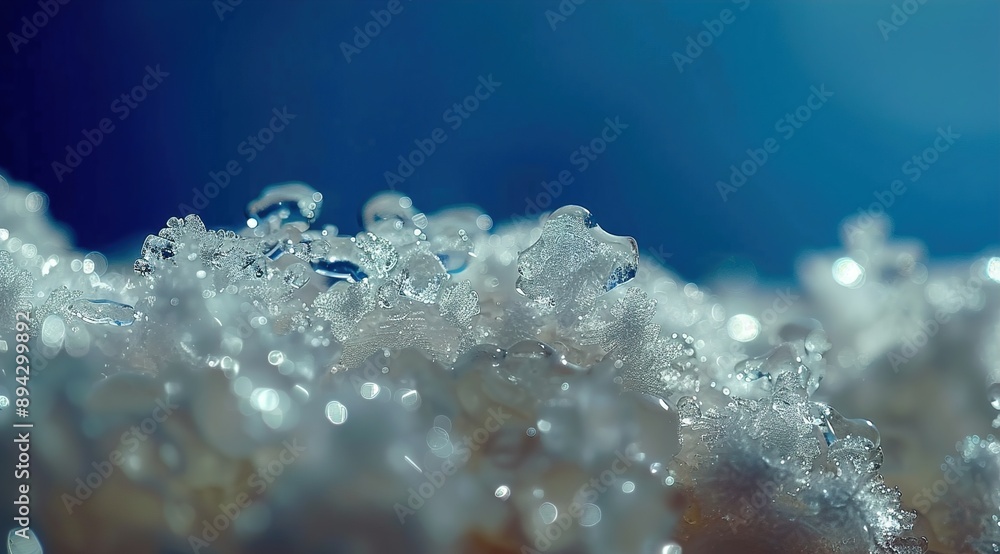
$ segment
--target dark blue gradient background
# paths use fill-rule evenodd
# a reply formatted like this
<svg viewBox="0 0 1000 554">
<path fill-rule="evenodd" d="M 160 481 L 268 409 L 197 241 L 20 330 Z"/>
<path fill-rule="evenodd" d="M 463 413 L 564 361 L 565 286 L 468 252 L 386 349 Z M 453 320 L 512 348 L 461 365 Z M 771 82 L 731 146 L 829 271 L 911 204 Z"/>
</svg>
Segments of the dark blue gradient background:
<svg viewBox="0 0 1000 554">
<path fill-rule="evenodd" d="M 143 235 L 154 231 L 231 159 L 241 159 L 242 172 L 202 213 L 210 227 L 234 226 L 242 222 L 244 205 L 269 183 L 292 180 L 309 182 L 327 196 L 322 220 L 356 231 L 362 202 L 386 186 L 383 174 L 441 123 L 444 110 L 474 91 L 479 76 L 492 75 L 502 86 L 400 187 L 426 212 L 454 203 L 476 203 L 498 220 L 519 214 L 563 168 L 571 170 L 570 153 L 599 134 L 605 118 L 617 116 L 630 127 L 554 203 L 586 205 L 606 231 L 635 236 L 641 247 L 673 253 L 668 262 L 689 278 L 700 278 L 734 256 L 755 263 L 762 276 L 789 276 L 799 252 L 838 245 L 838 224 L 900 178 L 909 188 L 889 209 L 898 234 L 920 237 L 934 256 L 970 254 L 998 242 L 1000 205 L 1000 4 L 994 1 L 929 0 L 885 41 L 876 23 L 892 15 L 893 0 L 768 2 L 752 0 L 744 12 L 733 2 L 585 2 L 553 31 L 544 12 L 558 9 L 559 0 L 402 0 L 404 10 L 348 64 L 339 47 L 387 1 L 244 1 L 221 22 L 211 0 L 132 1 L 72 0 L 15 55 L 6 33 L 20 31 L 20 18 L 39 10 L 36 1 L 5 1 L 2 7 L 0 58 L 0 167 L 13 179 L 33 183 L 49 194 L 52 214 L 70 227 L 83 248 L 136 254 Z M 835 95 L 725 203 L 714 184 L 775 132 L 774 122 L 806 101 L 811 86 L 823 84 Z M 58 182 L 51 166 L 104 117 L 113 117 L 116 128 L 78 168 Z M 298 117 L 250 164 L 235 152 L 239 144 L 269 121 L 271 109 L 284 106 Z M 728 7 L 736 20 L 680 73 L 671 55 Z M 900 166 L 933 143 L 938 128 L 950 125 L 962 138 L 913 184 Z M 118 121 L 110 103 L 140 82 L 148 64 L 171 74 L 125 121 Z"/>
</svg>

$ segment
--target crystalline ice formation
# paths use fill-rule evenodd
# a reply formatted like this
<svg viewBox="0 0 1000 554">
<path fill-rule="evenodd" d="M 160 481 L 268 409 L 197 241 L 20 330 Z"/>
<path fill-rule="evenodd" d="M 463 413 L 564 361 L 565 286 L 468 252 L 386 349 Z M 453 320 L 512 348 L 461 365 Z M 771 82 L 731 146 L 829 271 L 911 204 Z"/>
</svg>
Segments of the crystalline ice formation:
<svg viewBox="0 0 1000 554">
<path fill-rule="evenodd" d="M 39 450 L 33 467 L 46 494 L 74 511 L 46 513 L 37 529 L 48 550 L 73 553 L 186 550 L 207 536 L 204 526 L 239 495 L 253 493 L 252 507 L 210 546 L 225 554 L 283 551 L 535 552 L 756 552 L 917 554 L 927 549 L 920 536 L 930 535 L 934 552 L 993 551 L 999 514 L 996 441 L 969 437 L 959 451 L 968 468 L 940 500 L 924 507 L 900 463 L 893 411 L 919 395 L 904 388 L 937 390 L 922 380 L 958 371 L 973 378 L 976 400 L 940 416 L 988 425 L 996 412 L 982 393 L 998 379 L 1000 310 L 1000 257 L 980 257 L 964 268 L 932 269 L 916 245 L 891 243 L 883 226 L 850 233 L 845 251 L 803 264 L 806 292 L 795 290 L 772 291 L 712 292 L 638 256 L 634 240 L 607 234 L 579 207 L 562 208 L 541 221 L 507 225 L 466 207 L 425 215 L 400 193 L 379 194 L 362 209 L 363 232 L 351 236 L 330 225 L 319 227 L 322 195 L 302 183 L 268 189 L 248 207 L 246 228 L 209 231 L 197 215 L 171 219 L 144 243 L 132 265 L 73 251 L 41 212 L 35 191 L 12 187 L 0 201 L 0 352 L 9 353 L 14 311 L 31 309 L 33 344 L 50 380 L 36 382 L 38 429 L 49 428 L 59 440 Z M 125 432 L 159 408 L 174 413 L 132 451 L 107 484 L 79 506 L 73 501 L 79 460 L 106 460 Z M 912 316 L 931 317 L 939 310 L 958 323 L 926 338 L 928 352 L 907 353 L 907 370 L 880 373 L 912 340 Z M 246 480 L 275 462 L 295 458 L 260 492 Z M 923 362 L 956 359 L 942 371 Z M 851 403 L 867 394 L 876 397 L 862 408 Z M 965 286 L 970 275 L 981 279 L 975 290 Z M 5 380 L 0 397 L 14 389 Z"/>
<path fill-rule="evenodd" d="M 18 268 L 14 263 L 12 256 L 7 251 L 0 251 L 0 327 L 5 329 L 13 326 L 15 316 L 17 312 L 26 310 L 31 307 L 30 301 L 32 294 L 33 286 L 31 276 L 28 271 Z"/>
<path fill-rule="evenodd" d="M 934 491 L 935 482 L 923 492 L 930 492 L 921 498 L 932 500 L 930 508 L 932 514 L 937 513 L 936 524 L 940 539 L 948 548 L 960 552 L 973 552 L 977 554 L 993 554 L 1000 551 L 1000 442 L 992 434 L 983 438 L 972 434 L 957 444 L 958 457 L 948 455 L 941 466 L 943 474 L 941 482 L 949 485 L 942 490 Z"/>
<path fill-rule="evenodd" d="M 809 400 L 800 374 L 784 373 L 777 376 L 771 394 L 759 400 L 732 399 L 727 405 L 702 412 L 693 398 L 687 396 L 679 402 L 684 450 L 677 458 L 679 475 L 691 490 L 700 515 L 682 532 L 701 549 L 718 548 L 740 541 L 763 549 L 783 537 L 773 535 L 792 518 L 804 529 L 784 551 L 822 551 L 905 554 L 926 551 L 926 541 L 903 535 L 912 528 L 915 514 L 900 508 L 899 492 L 886 486 L 876 472 L 883 463 L 880 446 L 860 434 L 869 434 L 870 427 L 841 425 L 845 420 L 826 406 Z M 724 533 L 704 530 L 705 522 L 725 522 L 731 528 Z M 836 426 L 846 430 L 839 436 L 822 431 Z"/>
<path fill-rule="evenodd" d="M 625 290 L 625 295 L 614 303 L 609 310 L 610 316 L 597 309 L 590 312 L 581 324 L 581 345 L 598 344 L 605 350 L 620 374 L 620 379 L 625 389 L 664 398 L 679 392 L 697 392 L 698 382 L 695 372 L 693 338 L 675 334 L 669 338 L 659 337 L 660 326 L 652 322 L 655 314 L 656 301 L 649 298 L 646 292 L 636 286 Z"/>
<path fill-rule="evenodd" d="M 577 206 L 568 206 L 553 212 L 545 222 L 539 240 L 519 256 L 517 290 L 534 301 L 562 309 L 573 306 L 589 307 L 596 297 L 635 277 L 638 265 L 638 248 L 632 237 L 616 237 L 605 232 L 592 221 L 590 212 Z"/>
<path fill-rule="evenodd" d="M 355 328 L 360 320 L 375 308 L 375 302 L 374 293 L 371 286 L 367 281 L 363 281 L 355 284 L 337 283 L 327 291 L 320 293 L 313 302 L 313 309 L 316 316 L 330 322 L 332 332 L 338 340 L 345 340 L 356 332 Z"/>
</svg>

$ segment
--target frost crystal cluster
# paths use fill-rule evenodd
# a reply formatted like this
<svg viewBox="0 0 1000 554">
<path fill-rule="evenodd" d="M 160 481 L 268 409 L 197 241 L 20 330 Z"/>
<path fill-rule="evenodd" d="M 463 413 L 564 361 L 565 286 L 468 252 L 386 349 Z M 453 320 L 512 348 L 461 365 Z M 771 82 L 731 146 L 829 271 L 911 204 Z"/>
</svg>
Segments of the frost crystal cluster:
<svg viewBox="0 0 1000 554">
<path fill-rule="evenodd" d="M 744 552 L 909 554 L 1000 551 L 1000 446 L 988 431 L 999 407 L 1000 258 L 985 256 L 963 265 L 929 267 L 917 243 L 889 242 L 886 220 L 846 223 L 844 252 L 806 258 L 799 270 L 803 288 L 700 287 L 641 257 L 634 239 L 607 233 L 583 207 L 567 206 L 536 222 L 494 226 L 491 217 L 468 207 L 424 215 L 402 194 L 382 193 L 363 207 L 363 231 L 353 235 L 320 222 L 323 196 L 302 182 L 271 187 L 247 206 L 247 225 L 237 231 L 208 229 L 196 214 L 174 219 L 146 238 L 134 261 L 77 252 L 44 213 L 44 195 L 19 186 L 0 189 L 0 354 L 13 358 L 16 313 L 30 313 L 36 501 L 32 545 L 10 535 L 9 552 L 297 552 L 623 552 L 657 554 Z M 13 423 L 14 374 L 6 367 L 0 387 L 0 421 Z"/>
</svg>

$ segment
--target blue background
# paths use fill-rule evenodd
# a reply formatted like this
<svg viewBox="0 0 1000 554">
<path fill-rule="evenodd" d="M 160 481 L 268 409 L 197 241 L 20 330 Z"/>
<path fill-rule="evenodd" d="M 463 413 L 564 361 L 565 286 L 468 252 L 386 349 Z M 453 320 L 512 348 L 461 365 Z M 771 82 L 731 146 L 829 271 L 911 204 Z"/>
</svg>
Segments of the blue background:
<svg viewBox="0 0 1000 554">
<path fill-rule="evenodd" d="M 694 280 L 735 259 L 753 261 L 762 276 L 787 277 L 801 251 L 836 246 L 841 219 L 875 202 L 874 193 L 903 178 L 909 188 L 888 209 L 899 234 L 921 237 L 935 256 L 970 254 L 998 241 L 1000 204 L 1000 3 L 988 0 L 785 2 L 700 2 L 585 2 L 552 28 L 545 11 L 559 12 L 559 0 L 448 1 L 402 0 L 403 10 L 348 62 L 341 49 L 388 1 L 245 1 L 220 17 L 211 0 L 142 1 L 72 0 L 14 54 L 9 35 L 40 9 L 35 1 L 5 1 L 0 26 L 6 40 L 0 46 L 0 166 L 13 179 L 32 182 L 49 194 L 52 213 L 71 228 L 82 247 L 135 255 L 144 235 L 155 231 L 233 158 L 244 168 L 201 214 L 211 227 L 241 224 L 245 204 L 270 183 L 299 179 L 313 185 L 327 197 L 322 220 L 355 232 L 363 200 L 386 187 L 384 174 L 438 126 L 449 136 L 400 188 L 425 212 L 456 203 L 476 203 L 498 220 L 525 214 L 526 207 L 561 170 L 572 170 L 575 179 L 554 202 L 587 206 L 608 232 L 635 236 L 642 247 L 672 254 L 666 262 Z M 769 137 L 777 138 L 781 148 L 725 202 L 715 185 Z M 116 129 L 60 183 L 51 166 L 106 116 Z M 903 163 L 933 144 L 938 128 L 949 126 L 962 137 L 914 183 L 902 172 Z M 630 125 L 583 174 L 569 161 L 573 151 L 599 135 L 608 116 Z M 285 107 L 297 117 L 250 163 L 236 151 L 241 142 L 270 122 L 271 109 Z M 474 91 L 480 75 L 503 83 L 456 131 L 442 122 L 442 112 Z M 773 124 L 806 101 L 814 84 L 835 93 L 789 140 L 781 139 Z M 124 121 L 111 111 L 112 101 L 141 82 L 147 65 L 170 74 Z M 727 8 L 735 19 L 681 72 L 672 57 Z M 919 8 L 885 39 L 877 21 L 890 21 L 894 5 Z"/>
</svg>

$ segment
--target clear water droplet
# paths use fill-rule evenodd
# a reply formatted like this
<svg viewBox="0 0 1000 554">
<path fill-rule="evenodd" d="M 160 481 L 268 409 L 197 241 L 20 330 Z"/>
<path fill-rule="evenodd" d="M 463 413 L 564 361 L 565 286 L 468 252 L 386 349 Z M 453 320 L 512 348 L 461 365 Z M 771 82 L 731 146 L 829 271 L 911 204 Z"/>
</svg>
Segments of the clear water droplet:
<svg viewBox="0 0 1000 554">
<path fill-rule="evenodd" d="M 371 382 L 366 382 L 361 385 L 360 390 L 360 395 L 365 399 L 370 400 L 375 398 L 380 394 L 381 388 L 377 383 Z"/>
<path fill-rule="evenodd" d="M 366 203 L 362 211 L 362 220 L 365 230 L 390 240 L 395 244 L 401 246 L 416 242 L 419 230 L 415 224 L 413 218 L 417 213 L 411 202 L 401 201 L 405 197 L 399 193 L 387 192 L 375 196 Z"/>
<path fill-rule="evenodd" d="M 552 502 L 544 502 L 539 506 L 538 511 L 543 523 L 547 525 L 551 524 L 558 518 L 558 508 Z"/>
<path fill-rule="evenodd" d="M 135 311 L 133 306 L 109 300 L 100 299 L 96 300 L 79 300 L 70 305 L 68 309 L 71 314 L 89 323 L 119 326 L 130 326 L 135 320 Z"/>
<path fill-rule="evenodd" d="M 682 547 L 676 543 L 670 542 L 662 547 L 660 554 L 682 554 Z"/>
<path fill-rule="evenodd" d="M 988 393 L 988 397 L 992 407 L 997 410 L 1000 410 L 1000 383 L 995 383 L 989 386 Z"/>
<path fill-rule="evenodd" d="M 350 283 L 355 283 L 367 278 L 367 274 L 363 272 L 357 264 L 346 260 L 336 260 L 318 259 L 310 262 L 310 265 L 317 274 L 330 278 L 336 281 L 346 281 Z"/>
<path fill-rule="evenodd" d="M 833 408 L 827 408 L 828 412 L 825 418 L 826 424 L 835 439 L 840 439 L 849 436 L 855 436 L 871 442 L 873 450 L 879 448 L 880 444 L 880 434 L 875 426 L 871 421 L 864 419 L 848 419 L 843 416 Z"/>
<path fill-rule="evenodd" d="M 582 512 L 579 518 L 579 524 L 584 527 L 592 527 L 598 524 L 602 518 L 602 511 L 597 505 L 590 503 L 585 503 L 582 507 Z"/>
<path fill-rule="evenodd" d="M 419 302 L 432 303 L 436 300 L 443 281 L 447 279 L 448 275 L 438 257 L 423 249 L 413 251 L 406 257 L 401 274 L 401 283 L 400 290 L 401 294 Z"/>
<path fill-rule="evenodd" d="M 336 425 L 340 425 L 346 422 L 348 415 L 347 408 L 341 402 L 333 400 L 327 403 L 325 410 L 325 415 L 330 422 Z"/>
<path fill-rule="evenodd" d="M 322 194 L 304 183 L 284 183 L 265 188 L 259 197 L 248 204 L 246 210 L 248 217 L 257 221 L 257 227 L 265 226 L 270 232 L 274 232 L 287 225 L 304 232 L 315 221 L 320 212 L 323 200 Z"/>
<path fill-rule="evenodd" d="M 43 554 L 43 549 L 41 543 L 33 531 L 29 527 L 24 530 L 20 528 L 16 528 L 9 531 L 7 541 L 7 554 Z"/>
<path fill-rule="evenodd" d="M 432 427 L 428 432 L 426 438 L 427 447 L 433 450 L 439 450 L 451 444 L 448 431 L 440 427 Z"/>
</svg>

